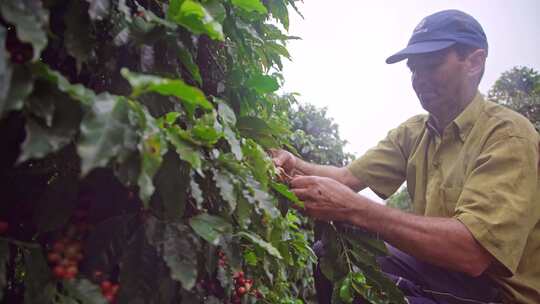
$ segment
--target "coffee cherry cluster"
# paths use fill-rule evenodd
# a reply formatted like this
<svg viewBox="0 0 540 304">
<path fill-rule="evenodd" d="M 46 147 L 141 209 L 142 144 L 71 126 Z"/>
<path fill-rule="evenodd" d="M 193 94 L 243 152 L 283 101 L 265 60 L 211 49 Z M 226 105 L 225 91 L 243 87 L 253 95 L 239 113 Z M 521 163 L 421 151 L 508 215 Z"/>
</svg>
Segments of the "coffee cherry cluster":
<svg viewBox="0 0 540 304">
<path fill-rule="evenodd" d="M 243 297 L 247 295 L 251 295 L 256 297 L 257 299 L 261 299 L 263 296 L 261 292 L 257 289 L 253 288 L 253 279 L 245 277 L 244 271 L 238 271 L 233 274 L 234 285 L 234 289 L 231 298 L 231 304 L 237 304 L 241 303 Z M 223 251 L 218 251 L 217 253 L 219 258 L 218 263 L 219 267 L 226 267 L 228 264 L 227 257 Z M 210 286 L 205 286 L 207 290 L 214 290 L 211 288 L 211 284 L 205 284 Z"/>
<path fill-rule="evenodd" d="M 95 271 L 94 274 L 94 278 L 100 282 L 99 284 L 101 289 L 102 294 L 109 303 L 111 303 L 115 302 L 118 291 L 120 287 L 119 283 L 114 283 L 109 280 L 104 278 L 104 276 L 103 272 L 99 271 Z"/>
<path fill-rule="evenodd" d="M 219 259 L 218 262 L 218 266 L 222 268 L 228 265 L 227 257 L 223 251 L 218 251 L 218 255 Z"/>
<path fill-rule="evenodd" d="M 47 255 L 47 259 L 52 269 L 54 277 L 58 279 L 74 279 L 79 272 L 79 264 L 84 258 L 81 241 L 87 234 L 89 226 L 86 220 L 87 214 L 86 210 L 78 209 L 74 213 L 74 221 L 68 227 L 60 238 L 54 242 L 51 249 Z"/>
<path fill-rule="evenodd" d="M 261 292 L 253 287 L 253 280 L 250 278 L 246 278 L 243 271 L 237 271 L 233 276 L 234 281 L 235 285 L 235 292 L 232 296 L 231 300 L 233 304 L 237 304 L 241 303 L 242 297 L 248 294 L 255 296 L 258 300 L 262 298 Z"/>
<path fill-rule="evenodd" d="M 73 279 L 79 272 L 78 264 L 84 257 L 82 253 L 82 246 L 80 241 L 66 237 L 64 237 L 54 243 L 51 251 L 48 253 L 47 258 L 52 268 L 54 276 L 58 279 Z"/>
</svg>

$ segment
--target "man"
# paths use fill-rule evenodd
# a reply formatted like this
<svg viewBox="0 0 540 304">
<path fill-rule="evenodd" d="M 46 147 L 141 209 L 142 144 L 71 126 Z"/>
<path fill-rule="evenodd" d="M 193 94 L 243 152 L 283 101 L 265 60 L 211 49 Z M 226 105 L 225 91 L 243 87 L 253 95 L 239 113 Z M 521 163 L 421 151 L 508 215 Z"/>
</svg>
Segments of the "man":
<svg viewBox="0 0 540 304">
<path fill-rule="evenodd" d="M 413 88 L 428 115 L 415 116 L 394 129 L 375 147 L 345 168 L 309 164 L 283 150 L 274 152 L 274 163 L 295 176 L 291 181 L 291 189 L 305 204 L 305 214 L 319 220 L 345 222 L 379 234 L 387 241 L 391 255 L 379 261 L 383 271 L 393 278 L 412 303 L 540 303 L 540 213 L 538 155 L 539 137 L 532 124 L 519 114 L 483 99 L 478 90 L 488 52 L 487 40 L 481 25 L 472 17 L 457 10 L 447 10 L 428 16 L 416 27 L 406 48 L 386 60 L 389 64 L 406 59 L 411 75 Z M 417 214 L 408 214 L 376 203 L 356 193 L 367 186 L 384 198 L 395 192 L 405 180 Z"/>
</svg>

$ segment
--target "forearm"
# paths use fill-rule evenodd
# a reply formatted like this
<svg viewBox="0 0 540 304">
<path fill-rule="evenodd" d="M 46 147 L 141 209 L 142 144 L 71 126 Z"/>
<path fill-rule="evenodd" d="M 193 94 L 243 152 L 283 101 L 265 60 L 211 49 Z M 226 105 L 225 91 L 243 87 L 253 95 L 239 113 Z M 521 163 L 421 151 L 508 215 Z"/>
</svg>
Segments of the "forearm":
<svg viewBox="0 0 540 304">
<path fill-rule="evenodd" d="M 347 218 L 348 222 L 379 234 L 384 239 L 397 248 L 426 262 L 449 269 L 466 273 L 473 276 L 480 275 L 489 265 L 492 257 L 479 245 L 465 226 L 457 220 L 452 218 L 440 218 L 420 216 L 410 214 L 372 202 L 368 199 L 358 195 L 358 201 L 354 206 L 359 206 L 350 212 Z"/>
<path fill-rule="evenodd" d="M 340 167 L 321 165 L 310 163 L 300 159 L 297 159 L 295 170 L 298 171 L 302 175 L 326 177 L 333 179 L 347 186 L 357 192 L 361 190 L 366 187 L 362 181 L 357 178 L 345 167 Z"/>
</svg>

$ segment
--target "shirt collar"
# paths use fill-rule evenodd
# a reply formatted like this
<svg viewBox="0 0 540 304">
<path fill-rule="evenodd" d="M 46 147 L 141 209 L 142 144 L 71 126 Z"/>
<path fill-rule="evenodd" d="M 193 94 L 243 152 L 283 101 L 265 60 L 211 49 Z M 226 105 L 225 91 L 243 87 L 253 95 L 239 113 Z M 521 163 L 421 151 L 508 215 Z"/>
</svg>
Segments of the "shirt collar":
<svg viewBox="0 0 540 304">
<path fill-rule="evenodd" d="M 476 95 L 469 105 L 454 119 L 453 123 L 457 126 L 461 140 L 464 142 L 477 120 L 479 115 L 482 110 L 482 105 L 484 100 L 480 92 L 477 92 Z"/>
<path fill-rule="evenodd" d="M 456 128 L 456 130 L 461 140 L 464 141 L 467 137 L 475 123 L 480 112 L 482 108 L 483 98 L 480 92 L 477 92 L 474 98 L 460 114 L 452 121 L 451 125 Z M 436 119 L 430 114 L 426 121 L 426 125 L 430 131 L 440 135 L 435 126 L 437 125 Z"/>
</svg>

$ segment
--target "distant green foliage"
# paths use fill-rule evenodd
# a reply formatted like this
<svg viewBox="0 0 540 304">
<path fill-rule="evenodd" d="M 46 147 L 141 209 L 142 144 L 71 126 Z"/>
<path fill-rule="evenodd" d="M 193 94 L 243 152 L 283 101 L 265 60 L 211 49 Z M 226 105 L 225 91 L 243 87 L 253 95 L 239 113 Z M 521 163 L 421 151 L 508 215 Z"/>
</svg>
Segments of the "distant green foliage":
<svg viewBox="0 0 540 304">
<path fill-rule="evenodd" d="M 413 212 L 413 207 L 410 196 L 408 192 L 408 190 L 406 186 L 404 186 L 396 193 L 386 200 L 386 205 L 390 207 L 399 209 L 406 212 Z"/>
<path fill-rule="evenodd" d="M 311 104 L 306 103 L 304 104 L 298 104 L 296 108 L 289 113 L 291 124 L 291 128 L 294 132 L 291 137 L 291 143 L 295 148 L 303 159 L 317 164 L 328 165 L 332 165 L 340 167 L 346 165 L 354 159 L 354 155 L 343 151 L 347 141 L 340 138 L 338 127 L 331 118 L 327 117 L 327 108 L 318 108 Z"/>
<path fill-rule="evenodd" d="M 488 92 L 488 99 L 492 101 L 506 106 L 523 115 L 530 120 L 538 131 L 540 131 L 540 74 L 532 68 L 524 67 L 515 67 L 510 70 L 503 73 Z"/>
</svg>

